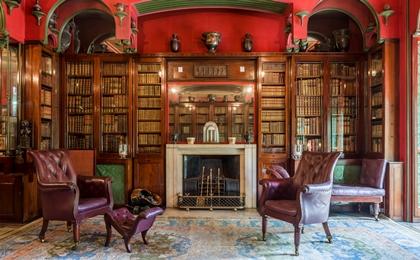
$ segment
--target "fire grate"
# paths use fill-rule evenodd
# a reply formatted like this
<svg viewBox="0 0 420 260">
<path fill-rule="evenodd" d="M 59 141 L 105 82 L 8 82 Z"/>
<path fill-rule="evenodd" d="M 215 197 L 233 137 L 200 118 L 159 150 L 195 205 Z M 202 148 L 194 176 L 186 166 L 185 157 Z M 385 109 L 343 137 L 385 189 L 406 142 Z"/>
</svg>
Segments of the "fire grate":
<svg viewBox="0 0 420 260">
<path fill-rule="evenodd" d="M 178 195 L 178 207 L 187 209 L 185 210 L 194 209 L 232 209 L 236 210 L 239 209 L 244 209 L 245 205 L 245 195 L 239 196 L 196 196 L 182 195 Z"/>
</svg>

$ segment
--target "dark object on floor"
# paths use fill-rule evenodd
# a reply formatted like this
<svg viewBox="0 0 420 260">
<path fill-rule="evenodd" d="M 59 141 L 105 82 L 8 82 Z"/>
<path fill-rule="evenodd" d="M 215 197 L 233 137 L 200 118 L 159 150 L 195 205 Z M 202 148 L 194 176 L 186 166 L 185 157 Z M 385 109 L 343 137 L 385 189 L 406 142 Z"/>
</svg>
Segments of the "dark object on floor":
<svg viewBox="0 0 420 260">
<path fill-rule="evenodd" d="M 326 153 L 316 152 L 303 152 L 301 161 L 295 174 L 292 178 L 278 179 L 266 179 L 259 181 L 263 188 L 259 201 L 258 211 L 262 217 L 262 225 L 263 241 L 265 238 L 267 223 L 267 216 L 282 220 L 290 223 L 294 225 L 294 232 L 295 254 L 299 256 L 299 248 L 302 225 L 322 223 L 329 242 L 331 243 L 332 237 L 328 225 L 329 209 L 332 189 L 333 173 L 336 164 L 341 153 L 339 152 Z"/>
<path fill-rule="evenodd" d="M 145 189 L 137 188 L 132 191 L 130 198 L 130 205 L 134 207 L 134 206 L 138 206 L 142 207 L 147 206 L 159 206 L 162 204 L 162 200 L 160 196 Z"/>
<path fill-rule="evenodd" d="M 386 160 L 382 159 L 362 159 L 362 168 L 360 178 L 359 185 L 355 186 L 347 185 L 339 185 L 337 184 L 333 185 L 332 196 L 332 201 L 348 202 L 367 203 L 373 203 L 374 207 L 374 214 L 375 220 L 378 220 L 379 212 L 379 205 L 383 200 L 384 195 L 385 197 L 384 183 L 384 179 L 386 167 Z"/>
<path fill-rule="evenodd" d="M 36 168 L 39 192 L 42 205 L 43 221 L 43 225 L 38 238 L 44 243 L 46 229 L 50 220 L 58 220 L 67 221 L 68 230 L 73 225 L 74 242 L 78 245 L 80 238 L 79 226 L 82 220 L 107 213 L 112 212 L 113 202 L 111 187 L 111 179 L 107 177 L 80 176 L 75 172 L 66 150 L 53 150 L 51 151 L 29 151 L 29 154 L 33 157 Z"/>
<path fill-rule="evenodd" d="M 162 209 L 158 207 L 151 208 L 144 211 L 140 213 L 137 217 L 130 213 L 128 209 L 123 207 L 116 210 L 110 213 L 105 215 L 105 219 L 107 232 L 107 237 L 106 241 L 105 246 L 109 246 L 112 234 L 112 230 L 111 226 L 115 228 L 123 237 L 127 252 L 131 253 L 131 248 L 130 241 L 132 237 L 136 234 L 141 232 L 143 241 L 147 246 L 146 236 L 147 232 L 152 226 L 157 215 L 164 213 Z"/>
</svg>

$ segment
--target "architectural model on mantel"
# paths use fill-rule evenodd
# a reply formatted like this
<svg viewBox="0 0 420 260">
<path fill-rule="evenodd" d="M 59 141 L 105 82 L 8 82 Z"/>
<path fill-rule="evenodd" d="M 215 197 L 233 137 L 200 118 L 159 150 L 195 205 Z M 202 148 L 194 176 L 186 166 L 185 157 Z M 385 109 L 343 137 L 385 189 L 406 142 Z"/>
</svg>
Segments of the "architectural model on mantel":
<svg viewBox="0 0 420 260">
<path fill-rule="evenodd" d="M 209 121 L 204 125 L 203 130 L 203 142 L 206 143 L 219 143 L 219 132 L 218 127 L 216 123 L 212 121 Z"/>
</svg>

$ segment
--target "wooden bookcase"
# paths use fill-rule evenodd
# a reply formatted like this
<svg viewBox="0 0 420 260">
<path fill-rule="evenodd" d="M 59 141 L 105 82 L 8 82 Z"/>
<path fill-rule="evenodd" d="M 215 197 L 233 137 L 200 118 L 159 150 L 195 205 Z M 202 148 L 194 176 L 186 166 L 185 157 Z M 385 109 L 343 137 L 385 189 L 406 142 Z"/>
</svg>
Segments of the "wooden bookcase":
<svg viewBox="0 0 420 260">
<path fill-rule="evenodd" d="M 134 140 L 135 153 L 133 182 L 134 180 L 134 187 L 140 187 L 158 194 L 164 200 L 165 196 L 164 149 L 166 133 L 165 124 L 165 87 L 164 60 L 159 58 L 143 58 L 137 60 L 135 64 L 135 79 L 133 100 L 134 108 L 134 129 L 135 136 Z"/>
<path fill-rule="evenodd" d="M 366 121 L 367 125 L 367 145 L 366 149 L 368 157 L 377 158 L 383 158 L 391 161 L 397 159 L 397 132 L 396 116 L 398 113 L 398 93 L 396 87 L 398 80 L 397 66 L 396 62 L 398 53 L 398 43 L 395 41 L 386 41 L 370 51 L 368 57 L 368 86 L 366 95 L 368 98 L 368 117 Z"/>
<path fill-rule="evenodd" d="M 339 151 L 343 152 L 342 158 L 357 158 L 361 156 L 363 150 L 362 146 L 363 138 L 360 134 L 363 130 L 361 123 L 363 119 L 362 105 L 361 76 L 360 70 L 361 64 L 360 55 L 342 54 L 306 54 L 293 56 L 292 85 L 293 96 L 292 103 L 292 154 L 297 150 L 310 151 Z"/>
<path fill-rule="evenodd" d="M 289 129 L 289 87 L 288 85 L 289 77 L 287 72 L 289 68 L 289 63 L 286 56 L 276 56 L 274 57 L 264 57 L 259 60 L 259 77 L 258 102 L 259 106 L 258 113 L 259 122 L 258 127 L 258 143 L 259 165 L 258 175 L 259 179 L 271 177 L 265 174 L 265 170 L 272 165 L 281 165 L 288 169 L 288 160 L 290 148 Z"/>
</svg>

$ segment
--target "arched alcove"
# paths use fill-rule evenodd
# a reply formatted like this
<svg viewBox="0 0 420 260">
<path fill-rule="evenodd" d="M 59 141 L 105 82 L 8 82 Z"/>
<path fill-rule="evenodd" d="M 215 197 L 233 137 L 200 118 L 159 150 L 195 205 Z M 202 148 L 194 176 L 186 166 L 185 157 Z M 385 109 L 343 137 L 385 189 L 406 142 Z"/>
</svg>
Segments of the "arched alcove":
<svg viewBox="0 0 420 260">
<path fill-rule="evenodd" d="M 308 38 L 309 44 L 308 51 L 343 51 L 338 45 L 339 37 L 348 37 L 348 47 L 344 50 L 351 52 L 361 52 L 363 49 L 364 36 L 361 30 L 361 25 L 349 14 L 340 10 L 322 10 L 310 16 L 308 23 Z M 335 33 L 337 37 L 333 37 Z"/>
</svg>

